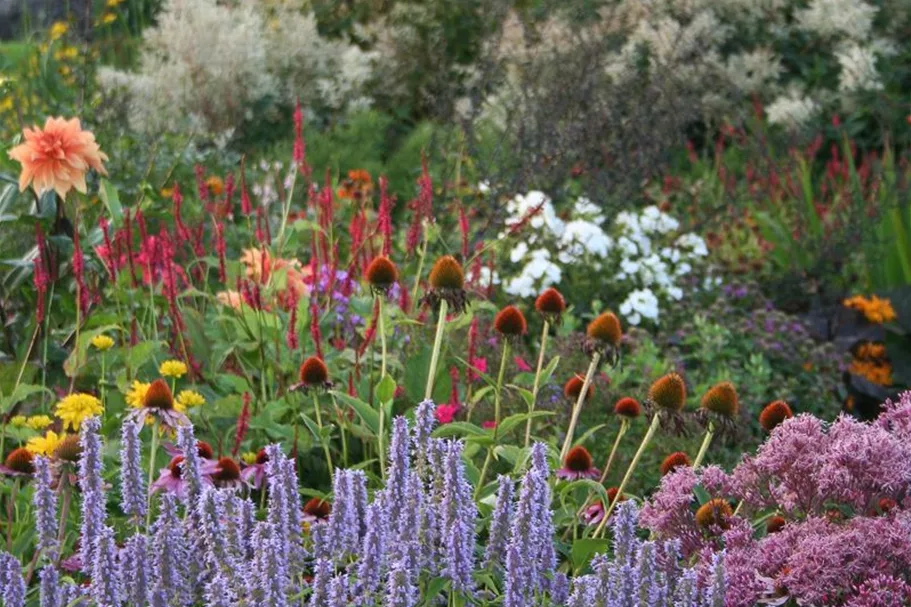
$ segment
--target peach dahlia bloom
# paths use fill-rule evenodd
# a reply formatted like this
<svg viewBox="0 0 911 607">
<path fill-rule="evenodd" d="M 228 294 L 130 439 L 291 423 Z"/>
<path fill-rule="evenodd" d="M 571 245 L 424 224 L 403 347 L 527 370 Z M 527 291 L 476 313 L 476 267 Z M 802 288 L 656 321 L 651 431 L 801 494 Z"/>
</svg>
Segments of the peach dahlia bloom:
<svg viewBox="0 0 911 607">
<path fill-rule="evenodd" d="M 23 164 L 19 182 L 20 191 L 24 191 L 30 184 L 38 194 L 53 190 L 63 199 L 71 188 L 83 193 L 87 192 L 85 174 L 90 167 L 102 174 L 107 174 L 102 162 L 109 159 L 100 149 L 91 131 L 83 131 L 78 118 L 69 119 L 49 117 L 43 129 L 36 127 L 23 129 L 25 142 L 9 150 L 9 157 Z"/>
</svg>

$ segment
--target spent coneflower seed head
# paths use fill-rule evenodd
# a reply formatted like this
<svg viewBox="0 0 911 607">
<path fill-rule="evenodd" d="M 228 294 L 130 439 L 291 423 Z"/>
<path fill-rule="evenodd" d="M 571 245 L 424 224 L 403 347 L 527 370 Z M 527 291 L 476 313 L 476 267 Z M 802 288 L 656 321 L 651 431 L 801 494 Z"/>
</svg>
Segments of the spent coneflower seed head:
<svg viewBox="0 0 911 607">
<path fill-rule="evenodd" d="M 720 498 L 714 498 L 700 506 L 695 515 L 695 519 L 697 524 L 704 529 L 710 529 L 713 525 L 725 530 L 728 526 L 728 519 L 733 516 L 733 510 L 727 500 Z"/>
<path fill-rule="evenodd" d="M 201 440 L 197 440 L 197 451 L 200 458 L 207 459 L 212 459 L 214 456 L 214 450 L 210 444 Z"/>
<path fill-rule="evenodd" d="M 464 288 L 465 275 L 461 265 L 452 255 L 446 255 L 439 258 L 433 265 L 429 278 L 431 287 L 437 290 L 460 290 Z"/>
<path fill-rule="evenodd" d="M 609 488 L 606 490 L 608 501 L 608 505 L 616 500 L 618 503 L 626 500 L 625 495 L 620 495 L 618 500 L 617 498 L 619 491 L 619 487 L 614 486 Z"/>
<path fill-rule="evenodd" d="M 676 373 L 670 373 L 663 376 L 654 382 L 649 389 L 648 396 L 651 402 L 662 409 L 678 412 L 682 410 L 685 404 L 686 398 L 686 388 L 685 383 L 681 376 Z"/>
<path fill-rule="evenodd" d="M 670 454 L 664 459 L 660 465 L 660 473 L 662 477 L 681 467 L 691 466 L 691 461 L 686 453 L 678 451 Z"/>
<path fill-rule="evenodd" d="M 387 256 L 381 255 L 373 259 L 366 269 L 365 276 L 372 289 L 376 291 L 385 292 L 398 280 L 398 268 Z"/>
<path fill-rule="evenodd" d="M 584 377 L 577 374 L 567 381 L 564 386 L 564 397 L 574 402 L 577 401 L 584 385 Z M 591 400 L 594 392 L 593 385 L 589 384 L 585 398 L 585 402 Z"/>
<path fill-rule="evenodd" d="M 779 515 L 776 515 L 769 518 L 766 523 L 766 530 L 767 534 L 771 534 L 779 532 L 783 528 L 787 522 L 785 518 Z"/>
<path fill-rule="evenodd" d="M 589 339 L 597 341 L 615 348 L 619 347 L 622 337 L 622 331 L 619 319 L 613 312 L 608 311 L 601 314 L 592 321 L 587 327 L 586 334 Z"/>
<path fill-rule="evenodd" d="M 710 388 L 703 396 L 700 404 L 703 409 L 722 416 L 733 418 L 737 415 L 739 408 L 738 397 L 734 385 L 730 382 L 721 382 Z"/>
<path fill-rule="evenodd" d="M 631 397 L 624 397 L 615 402 L 614 411 L 615 414 L 626 418 L 633 419 L 639 417 L 641 413 L 641 407 L 638 401 Z"/>
<path fill-rule="evenodd" d="M 159 378 L 152 382 L 147 390 L 143 399 L 143 407 L 149 409 L 153 409 L 170 410 L 174 408 L 174 403 L 172 393 L 168 385 L 163 379 Z"/>
<path fill-rule="evenodd" d="M 66 434 L 60 441 L 55 448 L 52 456 L 59 461 L 71 463 L 77 463 L 81 457 L 82 449 L 78 434 Z"/>
<path fill-rule="evenodd" d="M 34 473 L 33 454 L 24 448 L 16 448 L 7 455 L 4 464 L 7 469 L 15 474 L 29 475 Z"/>
<path fill-rule="evenodd" d="M 317 389 L 324 388 L 329 382 L 329 373 L 326 365 L 323 360 L 316 356 L 311 356 L 304 361 L 299 370 L 299 380 L 303 387 L 309 389 Z"/>
<path fill-rule="evenodd" d="M 535 309 L 540 314 L 548 321 L 555 324 L 559 322 L 566 307 L 565 299 L 557 289 L 551 287 L 542 292 L 537 298 L 535 302 Z"/>
<path fill-rule="evenodd" d="M 785 401 L 777 400 L 767 405 L 760 414 L 759 421 L 762 428 L 768 432 L 772 432 L 772 430 L 787 419 L 792 418 L 793 413 L 790 407 Z"/>
<path fill-rule="evenodd" d="M 305 503 L 303 508 L 304 514 L 316 520 L 323 520 L 329 517 L 331 509 L 329 502 L 318 497 L 313 497 Z"/>
<path fill-rule="evenodd" d="M 498 312 L 494 320 L 494 327 L 496 331 L 506 338 L 517 338 L 523 335 L 527 332 L 527 323 L 524 315 L 515 305 L 508 305 Z"/>
</svg>

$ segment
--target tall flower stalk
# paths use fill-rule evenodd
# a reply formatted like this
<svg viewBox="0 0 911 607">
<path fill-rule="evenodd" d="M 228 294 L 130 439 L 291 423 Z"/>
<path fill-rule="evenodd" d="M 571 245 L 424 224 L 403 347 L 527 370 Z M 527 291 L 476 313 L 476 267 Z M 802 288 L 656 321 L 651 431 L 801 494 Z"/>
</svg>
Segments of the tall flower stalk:
<svg viewBox="0 0 911 607">
<path fill-rule="evenodd" d="M 440 355 L 447 316 L 451 306 L 454 313 L 460 313 L 464 311 L 467 304 L 464 288 L 465 275 L 461 265 L 454 257 L 446 255 L 440 258 L 435 263 L 430 274 L 430 289 L 422 301 L 433 309 L 438 308 L 438 319 L 425 392 L 425 400 L 432 399 L 435 379 Z"/>
<path fill-rule="evenodd" d="M 389 291 L 398 279 L 398 270 L 395 264 L 385 255 L 380 255 L 373 260 L 366 269 L 365 276 L 374 294 L 374 304 L 376 308 L 376 322 L 381 344 L 381 358 L 380 383 L 384 381 L 387 375 L 387 345 L 383 302 Z M 385 429 L 385 403 L 380 401 L 378 415 L 378 430 L 377 443 L 381 474 L 385 479 L 385 451 L 384 447 Z"/>
<path fill-rule="evenodd" d="M 543 322 L 541 339 L 532 392 L 532 397 L 529 409 L 529 418 L 526 423 L 524 447 L 528 448 L 530 441 L 533 419 L 531 415 L 535 410 L 544 364 L 548 335 L 551 324 L 558 324 L 565 309 L 565 301 L 562 295 L 555 288 L 549 288 L 539 295 L 535 303 L 536 311 L 543 316 Z"/>
<path fill-rule="evenodd" d="M 734 386 L 729 382 L 721 382 L 710 388 L 703 396 L 700 403 L 700 416 L 706 420 L 706 433 L 693 464 L 693 468 L 698 468 L 702 462 L 710 445 L 718 425 L 731 427 L 739 409 L 738 397 Z"/>
</svg>

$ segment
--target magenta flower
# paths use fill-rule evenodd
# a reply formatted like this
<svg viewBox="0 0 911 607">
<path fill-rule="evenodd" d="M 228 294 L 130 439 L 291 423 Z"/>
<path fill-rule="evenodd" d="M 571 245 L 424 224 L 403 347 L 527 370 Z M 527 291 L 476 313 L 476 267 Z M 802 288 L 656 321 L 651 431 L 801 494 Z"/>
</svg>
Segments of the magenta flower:
<svg viewBox="0 0 911 607">
<path fill-rule="evenodd" d="M 241 479 L 255 489 L 262 489 L 266 476 L 266 465 L 268 461 L 268 456 L 265 449 L 260 449 L 257 455 L 255 462 L 244 467 L 241 473 Z"/>
<path fill-rule="evenodd" d="M 563 467 L 556 472 L 557 477 L 566 480 L 575 480 L 585 478 L 592 479 L 596 479 L 600 477 L 600 470 L 594 467 L 592 457 L 586 448 L 580 445 L 573 448 L 567 454 L 564 460 Z"/>
<path fill-rule="evenodd" d="M 160 470 L 159 478 L 151 485 L 152 492 L 162 491 L 174 494 L 180 501 L 186 501 L 188 494 L 188 485 L 182 474 L 183 470 L 184 457 L 181 454 L 173 457 L 170 463 L 164 468 Z M 203 484 L 208 486 L 213 484 L 210 476 L 215 470 L 212 462 L 204 462 L 202 468 L 202 478 Z"/>
<path fill-rule="evenodd" d="M 436 420 L 441 424 L 447 424 L 452 422 L 461 408 L 459 404 L 443 404 L 438 406 L 435 411 Z"/>
</svg>

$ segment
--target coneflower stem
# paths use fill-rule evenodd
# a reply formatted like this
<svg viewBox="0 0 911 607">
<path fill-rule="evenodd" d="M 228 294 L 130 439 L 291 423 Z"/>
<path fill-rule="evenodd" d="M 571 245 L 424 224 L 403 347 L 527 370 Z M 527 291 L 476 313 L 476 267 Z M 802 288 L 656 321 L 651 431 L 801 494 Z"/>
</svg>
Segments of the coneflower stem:
<svg viewBox="0 0 911 607">
<path fill-rule="evenodd" d="M 494 443 L 488 448 L 488 452 L 479 477 L 475 495 L 476 500 L 479 495 L 481 490 L 484 485 L 486 474 L 493 456 L 493 452 L 496 446 L 496 440 L 498 435 L 501 415 L 501 395 L 510 348 L 509 342 L 505 340 L 503 342 L 501 359 L 497 379 L 495 397 L 495 411 L 493 435 L 494 439 Z"/>
<path fill-rule="evenodd" d="M 600 478 L 599 483 L 603 484 L 607 477 L 609 471 L 613 462 L 619 445 L 622 438 L 629 428 L 630 423 L 625 417 L 622 421 L 608 458 L 606 462 Z"/>
<path fill-rule="evenodd" d="M 438 362 L 446 320 L 448 308 L 448 302 L 444 299 L 440 300 L 439 312 L 436 331 L 428 375 L 425 393 L 425 400 L 432 400 L 433 389 Z"/>
<path fill-rule="evenodd" d="M 387 361 L 387 347 L 384 323 L 383 308 L 383 296 L 378 293 L 375 296 L 378 308 L 377 315 L 377 320 L 381 346 L 381 366 L 380 381 L 382 382 L 386 375 Z M 381 478 L 385 479 L 385 461 L 384 440 L 385 424 L 384 420 L 385 414 L 385 403 L 379 401 L 378 416 L 379 414 L 377 440 L 378 456 L 381 474 Z"/>
<path fill-rule="evenodd" d="M 606 510 L 602 520 L 592 537 L 596 538 L 602 534 L 610 515 L 618 502 L 621 498 L 626 487 L 638 463 L 646 448 L 656 432 L 660 422 L 661 410 L 655 412 L 651 424 L 631 462 L 618 488 L 616 495 Z"/>
<path fill-rule="evenodd" d="M 320 432 L 320 441 L 323 448 L 328 470 L 329 472 L 330 480 L 334 480 L 334 470 L 328 443 L 322 432 L 323 428 L 321 420 L 320 406 L 317 393 L 315 390 L 313 396 L 314 409 L 317 425 Z"/>
<path fill-rule="evenodd" d="M 698 468 L 702 462 L 713 437 L 714 431 L 714 423 L 710 421 L 704 438 L 704 439 L 693 463 L 693 469 Z"/>
<path fill-rule="evenodd" d="M 532 401 L 529 410 L 529 415 L 534 412 L 536 404 L 536 400 L 540 386 L 540 382 L 545 354 L 547 338 L 549 329 L 549 322 L 545 319 L 543 326 L 540 349 L 537 364 L 532 393 Z M 532 424 L 532 419 L 530 416 L 526 423 L 526 427 L 524 443 L 525 449 L 529 446 Z"/>
<path fill-rule="evenodd" d="M 560 462 L 564 460 L 572 444 L 574 433 L 583 404 L 588 392 L 594 373 L 600 362 L 601 355 L 599 351 L 593 355 L 576 402 L 573 409 L 570 422 L 560 456 Z"/>
<path fill-rule="evenodd" d="M 151 501 L 153 493 L 151 490 L 154 480 L 155 464 L 159 433 L 159 421 L 157 417 L 153 417 L 152 437 L 150 451 L 148 481 L 147 486 L 149 490 L 147 502 L 147 517 L 146 524 L 147 530 L 150 526 L 152 516 Z"/>
</svg>

